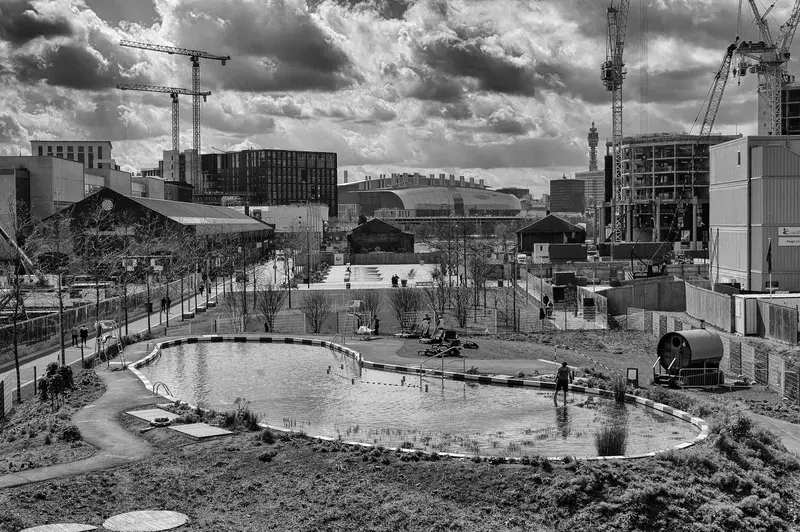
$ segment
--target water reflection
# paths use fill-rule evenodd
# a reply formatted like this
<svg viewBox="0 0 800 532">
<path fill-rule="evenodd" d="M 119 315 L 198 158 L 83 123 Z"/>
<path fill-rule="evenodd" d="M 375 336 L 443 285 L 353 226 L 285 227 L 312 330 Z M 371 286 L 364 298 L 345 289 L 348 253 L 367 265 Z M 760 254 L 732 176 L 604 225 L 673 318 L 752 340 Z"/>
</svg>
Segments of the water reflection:
<svg viewBox="0 0 800 532">
<path fill-rule="evenodd" d="M 563 439 L 565 439 L 570 435 L 571 431 L 571 422 L 570 424 L 568 406 L 556 407 L 556 425 L 557 429 L 561 434 Z"/>
</svg>

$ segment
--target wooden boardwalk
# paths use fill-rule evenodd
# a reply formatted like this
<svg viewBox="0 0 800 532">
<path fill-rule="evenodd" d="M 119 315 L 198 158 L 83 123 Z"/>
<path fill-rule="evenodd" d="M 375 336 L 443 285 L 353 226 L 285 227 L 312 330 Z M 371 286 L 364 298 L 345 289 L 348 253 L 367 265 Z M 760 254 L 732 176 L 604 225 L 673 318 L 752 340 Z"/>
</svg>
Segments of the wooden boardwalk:
<svg viewBox="0 0 800 532">
<path fill-rule="evenodd" d="M 151 422 L 158 418 L 167 418 L 170 422 L 180 416 L 179 415 L 157 408 L 155 409 L 149 409 L 129 411 L 125 413 L 150 423 Z"/>
<path fill-rule="evenodd" d="M 136 511 L 117 515 L 110 518 L 103 523 L 103 528 L 107 530 L 118 532 L 155 532 L 173 529 L 183 525 L 188 522 L 188 517 L 181 513 L 171 511 L 151 510 L 146 510 L 142 511 Z"/>
<path fill-rule="evenodd" d="M 178 425 L 167 427 L 171 430 L 179 432 L 197 440 L 203 440 L 230 435 L 234 434 L 230 431 L 217 427 L 211 426 L 205 423 L 197 423 L 193 424 Z"/>
<path fill-rule="evenodd" d="M 65 523 L 61 524 L 48 524 L 25 529 L 20 532 L 84 532 L 98 529 L 95 526 L 75 523 Z"/>
</svg>

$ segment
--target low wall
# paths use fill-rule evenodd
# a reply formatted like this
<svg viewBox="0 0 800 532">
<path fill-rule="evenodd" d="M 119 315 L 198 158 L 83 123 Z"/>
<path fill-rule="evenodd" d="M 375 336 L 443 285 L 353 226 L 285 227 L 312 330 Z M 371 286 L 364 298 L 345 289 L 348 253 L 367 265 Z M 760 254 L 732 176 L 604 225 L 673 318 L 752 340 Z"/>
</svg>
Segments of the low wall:
<svg viewBox="0 0 800 532">
<path fill-rule="evenodd" d="M 659 278 L 661 279 L 632 281 L 624 286 L 603 290 L 598 292 L 608 299 L 608 313 L 613 316 L 626 314 L 628 307 L 654 311 L 682 312 L 686 310 L 686 299 L 683 281 L 675 280 L 668 278 Z"/>
<path fill-rule="evenodd" d="M 420 262 L 429 263 L 434 259 L 431 253 L 379 253 L 373 252 L 371 253 L 352 253 L 345 256 L 345 263 L 349 262 L 353 265 L 411 264 L 419 264 Z"/>
<path fill-rule="evenodd" d="M 735 311 L 734 300 L 732 296 L 716 292 L 686 283 L 685 288 L 686 311 L 690 316 L 704 321 L 718 328 L 727 332 L 733 332 L 735 324 Z"/>
<path fill-rule="evenodd" d="M 794 345 L 798 343 L 798 309 L 773 303 L 767 300 L 761 299 L 757 301 L 757 319 L 758 335 L 761 337 L 788 343 Z"/>
</svg>

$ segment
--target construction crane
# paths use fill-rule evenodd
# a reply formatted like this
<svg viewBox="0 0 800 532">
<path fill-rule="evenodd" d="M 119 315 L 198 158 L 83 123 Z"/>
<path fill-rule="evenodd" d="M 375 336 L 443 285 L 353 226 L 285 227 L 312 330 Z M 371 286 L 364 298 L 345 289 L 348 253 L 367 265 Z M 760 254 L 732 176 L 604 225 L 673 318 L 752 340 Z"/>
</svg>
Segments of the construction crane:
<svg viewBox="0 0 800 532">
<path fill-rule="evenodd" d="M 601 67 L 601 79 L 607 91 L 612 92 L 612 188 L 612 242 L 619 242 L 624 232 L 625 218 L 619 206 L 622 199 L 622 155 L 621 151 L 623 131 L 622 110 L 622 85 L 627 73 L 623 59 L 623 54 L 626 28 L 630 4 L 630 0 L 613 0 L 607 10 L 608 29 L 606 47 L 606 60 Z"/>
<path fill-rule="evenodd" d="M 189 89 L 172 87 L 156 86 L 137 84 L 125 84 L 117 83 L 116 88 L 122 90 L 144 91 L 170 94 L 172 101 L 172 147 L 173 151 L 179 151 L 179 109 L 178 96 L 183 95 L 202 96 L 203 102 L 207 102 L 207 97 L 211 95 L 211 91 L 201 91 L 199 93 Z"/>
<path fill-rule="evenodd" d="M 228 55 L 219 55 L 197 50 L 132 41 L 121 40 L 119 45 L 164 53 L 189 56 L 192 64 L 193 119 L 193 148 L 198 159 L 201 155 L 200 112 L 200 98 L 201 94 L 200 87 L 200 59 L 220 61 L 223 67 L 232 58 Z M 194 164 L 192 179 L 195 185 L 200 183 L 201 164 Z"/>
<path fill-rule="evenodd" d="M 786 64 L 790 58 L 789 50 L 800 18 L 800 0 L 796 0 L 788 20 L 779 28 L 777 38 L 773 39 L 766 18 L 774 4 L 761 14 L 754 0 L 748 0 L 760 33 L 761 40 L 757 42 L 749 41 L 740 42 L 737 49 L 740 59 L 734 74 L 742 77 L 748 72 L 757 73 L 758 79 L 759 112 L 758 135 L 780 135 L 782 131 L 782 84 L 793 82 L 795 78 L 787 73 Z"/>
<path fill-rule="evenodd" d="M 693 147 L 690 165 L 690 179 L 683 182 L 676 198 L 677 202 L 667 236 L 647 263 L 638 259 L 645 264 L 646 270 L 634 277 L 648 277 L 664 275 L 666 267 L 674 253 L 674 245 L 680 238 L 683 227 L 685 214 L 687 206 L 695 194 L 697 163 L 700 156 L 701 146 L 708 146 L 714 124 L 731 71 L 733 59 L 739 40 L 738 35 L 733 43 L 727 48 L 715 76 L 707 98 L 708 104 L 706 108 L 698 137 Z M 667 249 L 658 267 L 659 257 L 666 245 Z M 632 252 L 631 260 L 638 257 Z"/>
</svg>

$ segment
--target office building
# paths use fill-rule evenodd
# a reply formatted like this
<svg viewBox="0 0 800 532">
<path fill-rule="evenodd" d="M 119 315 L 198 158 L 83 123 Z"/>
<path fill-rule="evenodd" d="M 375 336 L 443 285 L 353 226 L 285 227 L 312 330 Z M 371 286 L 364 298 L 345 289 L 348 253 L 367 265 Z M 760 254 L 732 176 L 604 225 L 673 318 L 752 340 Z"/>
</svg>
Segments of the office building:
<svg viewBox="0 0 800 532">
<path fill-rule="evenodd" d="M 757 291 L 769 290 L 771 264 L 773 290 L 800 290 L 800 151 L 800 136 L 751 136 L 733 140 L 711 147 L 710 222 L 712 237 L 710 248 L 711 274 L 715 282 L 740 283 L 743 289 Z"/>
<path fill-rule="evenodd" d="M 550 183 L 550 211 L 556 213 L 583 213 L 585 210 L 585 181 L 574 179 L 567 179 L 566 175 L 563 175 L 562 179 L 552 180 Z"/>
<path fill-rule="evenodd" d="M 690 198 L 684 214 L 683 229 L 680 239 L 690 251 L 702 251 L 707 249 L 709 220 L 709 147 L 741 136 L 711 136 L 706 144 L 698 144 L 699 137 L 694 135 L 662 133 L 631 136 L 623 138 L 622 153 L 621 199 L 618 204 L 623 214 L 624 242 L 662 242 L 667 239 L 682 190 Z M 691 171 L 693 156 L 695 164 L 694 177 Z"/>
<path fill-rule="evenodd" d="M 0 169 L 9 172 L 16 172 L 21 171 L 27 173 L 28 178 L 18 183 L 20 187 L 28 187 L 27 191 L 20 190 L 15 187 L 13 195 L 16 199 L 21 197 L 28 199 L 32 216 L 37 219 L 42 219 L 84 198 L 85 193 L 84 178 L 84 165 L 78 161 L 55 157 L 41 156 L 0 156 Z M 11 190 L 4 187 L 0 191 L 0 203 L 7 203 L 12 195 Z M 8 197 L 4 197 L 8 189 Z"/>
<path fill-rule="evenodd" d="M 102 168 L 120 170 L 112 156 L 112 144 L 108 141 L 49 140 L 33 140 L 31 144 L 31 156 L 50 156 L 80 162 L 88 169 Z"/>
<path fill-rule="evenodd" d="M 261 149 L 225 153 L 203 154 L 201 158 L 204 183 L 201 190 L 195 192 L 195 201 L 204 203 L 221 205 L 224 197 L 238 197 L 243 204 L 258 205 L 286 205 L 305 202 L 309 200 L 321 202 L 328 206 L 329 216 L 335 216 L 337 211 L 337 153 Z"/>
<path fill-rule="evenodd" d="M 203 183 L 193 183 L 194 169 L 195 165 L 199 164 L 199 160 L 194 149 L 187 149 L 182 152 L 173 150 L 167 150 L 163 151 L 163 158 L 159 162 L 159 176 L 166 181 L 177 181 L 190 184 L 198 194 L 203 190 Z"/>
<path fill-rule="evenodd" d="M 505 187 L 503 188 L 496 189 L 496 192 L 500 193 L 509 194 L 513 195 L 521 200 L 526 198 L 526 197 L 530 196 L 530 191 L 531 190 L 517 187 Z"/>
<path fill-rule="evenodd" d="M 575 179 L 585 183 L 585 194 L 588 205 L 590 207 L 596 203 L 600 204 L 604 201 L 605 193 L 605 170 L 594 170 L 596 171 L 575 172 Z"/>
</svg>

